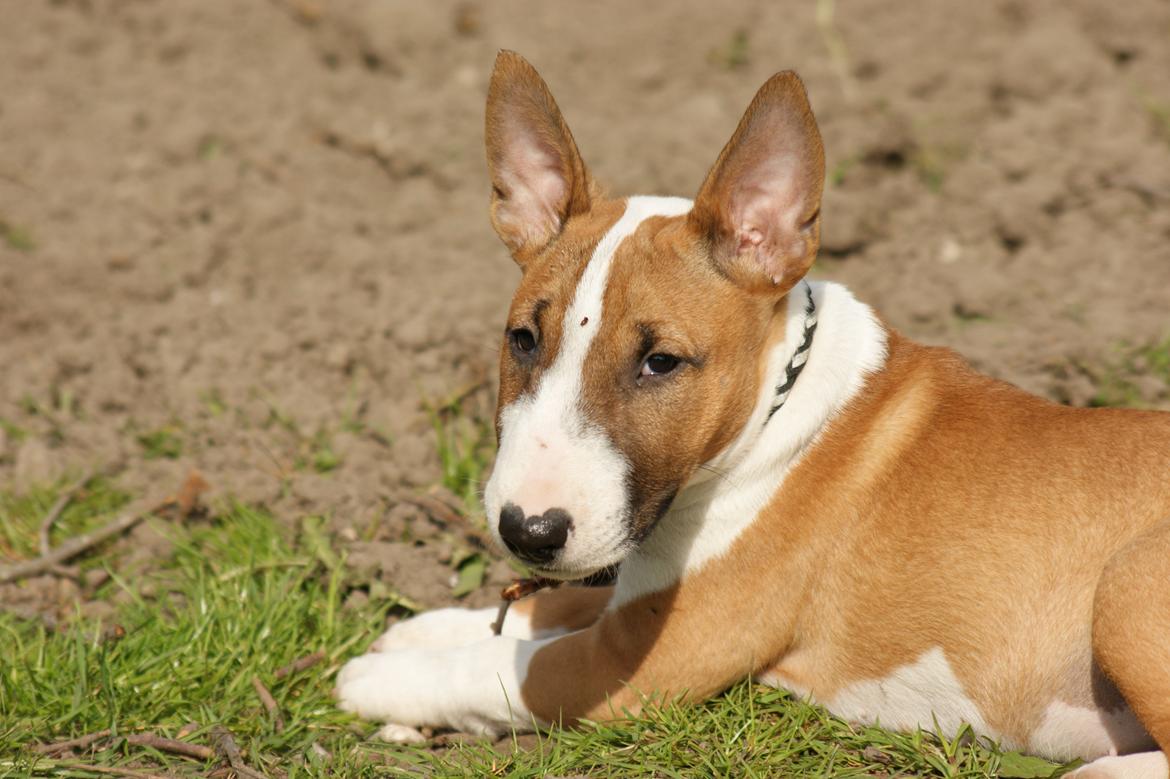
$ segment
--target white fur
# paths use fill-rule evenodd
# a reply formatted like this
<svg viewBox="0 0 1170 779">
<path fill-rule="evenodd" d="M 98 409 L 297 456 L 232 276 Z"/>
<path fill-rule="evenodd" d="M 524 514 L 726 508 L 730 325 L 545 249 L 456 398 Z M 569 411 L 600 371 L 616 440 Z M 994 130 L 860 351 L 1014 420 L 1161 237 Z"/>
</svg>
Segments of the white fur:
<svg viewBox="0 0 1170 779">
<path fill-rule="evenodd" d="M 573 528 L 567 544 L 548 573 L 569 578 L 581 577 L 620 560 L 625 554 L 626 477 L 629 465 L 602 430 L 588 422 L 581 413 L 582 369 L 595 334 L 599 331 L 604 314 L 602 305 L 612 259 L 620 244 L 647 218 L 658 215 L 671 216 L 689 212 L 692 203 L 682 198 L 632 197 L 627 200 L 624 214 L 599 242 L 578 284 L 572 303 L 565 312 L 559 352 L 533 394 L 519 398 L 502 411 L 500 447 L 495 466 L 485 492 L 486 512 L 493 533 L 498 534 L 498 515 L 505 504 L 514 503 L 528 516 L 538 515 L 551 508 L 565 509 L 573 519 Z"/>
<path fill-rule="evenodd" d="M 912 730 L 919 727 L 934 732 L 936 721 L 939 732 L 954 735 L 964 723 L 973 727 L 977 733 L 995 738 L 1007 749 L 1019 748 L 987 726 L 978 708 L 968 696 L 949 664 L 941 647 L 934 647 L 921 655 L 915 662 L 898 668 L 884 679 L 863 681 L 848 686 L 823 704 L 837 716 L 855 722 L 878 723 L 884 727 L 896 730 Z"/>
<path fill-rule="evenodd" d="M 1103 757 L 1067 775 L 1071 779 L 1075 777 L 1079 779 L 1168 779 L 1170 775 L 1170 767 L 1165 754 L 1161 752 L 1147 752 L 1133 755 Z"/>
<path fill-rule="evenodd" d="M 407 732 L 400 727 L 441 726 L 476 734 L 499 736 L 513 727 L 529 731 L 537 723 L 523 703 L 521 690 L 531 657 L 551 640 L 525 641 L 505 636 L 499 636 L 463 646 L 442 649 L 414 648 L 366 654 L 350 660 L 337 676 L 337 694 L 340 708 L 367 719 L 391 723 L 398 727 L 390 729 L 391 739 Z"/>
<path fill-rule="evenodd" d="M 387 652 L 402 649 L 441 649 L 468 645 L 493 637 L 492 626 L 498 615 L 498 607 L 479 609 L 447 608 L 430 611 L 394 624 L 372 644 L 369 651 L 376 652 Z M 524 640 L 542 639 L 564 634 L 564 630 L 534 630 L 527 615 L 515 609 L 509 609 L 501 631 L 501 635 Z"/>
<path fill-rule="evenodd" d="M 755 519 L 782 484 L 788 472 L 829 421 L 859 391 L 867 375 L 883 365 L 886 353 L 885 332 L 869 307 L 857 301 L 844 287 L 833 283 L 813 283 L 812 288 L 819 321 L 805 368 L 793 387 L 784 406 L 764 426 L 778 384 L 782 382 L 785 368 L 802 341 L 807 295 L 803 283 L 790 292 L 785 338 L 773 348 L 752 415 L 737 438 L 708 464 L 723 476 L 702 469 L 681 492 L 649 538 L 623 562 L 611 609 L 649 592 L 662 590 L 722 554 Z"/>
<path fill-rule="evenodd" d="M 1027 747 L 1029 751 L 1056 759 L 1067 760 L 1075 758 L 1090 759 L 1104 755 L 1115 755 L 1151 747 L 1151 741 L 1144 728 L 1127 706 L 1111 712 L 1093 708 L 1077 707 L 1056 700 L 1048 706 L 1042 723 L 1029 735 Z"/>
<path fill-rule="evenodd" d="M 378 738 L 384 741 L 395 743 L 407 744 L 420 743 L 427 740 L 425 735 L 417 729 L 410 727 L 393 723 L 388 723 L 381 728 L 378 732 Z"/>
</svg>

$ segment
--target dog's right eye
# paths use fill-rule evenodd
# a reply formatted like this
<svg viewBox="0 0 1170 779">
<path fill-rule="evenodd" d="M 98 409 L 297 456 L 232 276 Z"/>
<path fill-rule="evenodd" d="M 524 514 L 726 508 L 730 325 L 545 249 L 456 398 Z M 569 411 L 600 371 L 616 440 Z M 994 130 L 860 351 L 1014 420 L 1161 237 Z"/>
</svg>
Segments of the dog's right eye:
<svg viewBox="0 0 1170 779">
<path fill-rule="evenodd" d="M 524 328 L 517 328 L 510 331 L 509 336 L 513 349 L 519 353 L 524 355 L 528 355 L 534 352 L 537 347 L 537 340 L 535 335 L 531 330 Z"/>
</svg>

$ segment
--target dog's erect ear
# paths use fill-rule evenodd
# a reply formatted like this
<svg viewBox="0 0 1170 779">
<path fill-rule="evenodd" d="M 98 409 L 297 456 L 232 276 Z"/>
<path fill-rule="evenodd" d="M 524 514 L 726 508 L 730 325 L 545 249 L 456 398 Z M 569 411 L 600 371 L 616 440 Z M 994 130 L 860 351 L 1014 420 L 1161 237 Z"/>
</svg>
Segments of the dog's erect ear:
<svg viewBox="0 0 1170 779">
<path fill-rule="evenodd" d="M 533 254 L 546 246 L 559 233 L 568 217 L 590 210 L 591 182 L 572 136 L 547 86 L 534 68 L 521 55 L 505 50 L 498 54 L 489 87 L 486 112 L 486 144 L 488 164 L 493 187 L 491 217 L 495 230 L 522 266 Z"/>
<path fill-rule="evenodd" d="M 824 155 L 821 139 L 801 80 L 790 70 L 773 75 L 759 90 L 698 192 L 690 218 L 692 225 L 703 235 L 721 272 L 735 282 L 754 291 L 783 295 L 803 277 L 814 261 L 819 244 L 820 206 L 824 177 Z"/>
</svg>

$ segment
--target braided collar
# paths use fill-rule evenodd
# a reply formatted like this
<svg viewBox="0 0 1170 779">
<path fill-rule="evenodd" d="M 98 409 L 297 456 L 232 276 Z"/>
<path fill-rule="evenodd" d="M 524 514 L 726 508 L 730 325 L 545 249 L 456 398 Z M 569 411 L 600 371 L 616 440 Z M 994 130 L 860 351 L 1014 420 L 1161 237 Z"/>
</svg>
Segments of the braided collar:
<svg viewBox="0 0 1170 779">
<path fill-rule="evenodd" d="M 796 381 L 807 362 L 812 342 L 817 326 L 817 315 L 811 287 L 806 280 L 805 285 L 808 294 L 802 340 L 785 369 L 783 381 L 777 386 L 770 410 L 765 421 L 765 426 L 772 417 L 785 403 Z"/>
</svg>

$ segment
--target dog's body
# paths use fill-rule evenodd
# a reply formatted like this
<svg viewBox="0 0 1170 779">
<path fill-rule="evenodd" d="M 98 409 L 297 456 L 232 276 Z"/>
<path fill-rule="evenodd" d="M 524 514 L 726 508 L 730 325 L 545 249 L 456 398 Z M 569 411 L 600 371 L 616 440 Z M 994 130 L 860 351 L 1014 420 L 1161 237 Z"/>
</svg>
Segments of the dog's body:
<svg viewBox="0 0 1170 779">
<path fill-rule="evenodd" d="M 386 737 L 410 737 L 410 726 L 432 725 L 490 732 L 580 718 L 602 719 L 642 704 L 642 693 L 707 698 L 748 675 L 814 699 L 844 718 L 897 728 L 934 727 L 953 733 L 964 723 L 1008 746 L 1059 759 L 1107 757 L 1082 770 L 1088 775 L 1166 779 L 1170 729 L 1170 414 L 1064 408 L 976 374 L 949 351 L 918 346 L 896 334 L 839 285 L 801 282 L 817 250 L 823 155 L 803 90 L 793 75 L 783 73 L 765 84 L 696 198 L 600 199 L 550 94 L 527 62 L 505 52 L 497 63 L 488 104 L 488 145 L 494 185 L 493 222 L 523 269 L 501 362 L 500 452 L 486 496 L 487 516 L 507 547 L 546 575 L 577 579 L 620 561 L 616 587 L 549 590 L 517 604 L 497 637 L 489 629 L 496 610 L 441 610 L 396 625 L 338 679 L 343 707 L 389 724 Z"/>
</svg>

